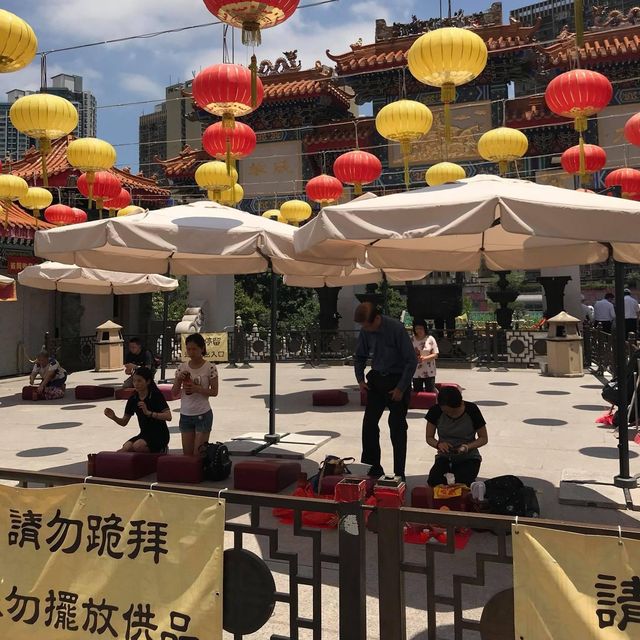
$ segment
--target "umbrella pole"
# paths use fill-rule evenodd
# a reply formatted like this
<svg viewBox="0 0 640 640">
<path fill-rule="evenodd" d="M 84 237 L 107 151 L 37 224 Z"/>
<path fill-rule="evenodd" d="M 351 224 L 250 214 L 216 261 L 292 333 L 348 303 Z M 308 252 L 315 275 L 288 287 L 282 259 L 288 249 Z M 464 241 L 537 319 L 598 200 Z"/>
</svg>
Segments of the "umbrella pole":
<svg viewBox="0 0 640 640">
<path fill-rule="evenodd" d="M 265 437 L 265 441 L 272 443 L 276 443 L 280 440 L 280 436 L 275 432 L 276 410 L 276 364 L 277 324 L 278 286 L 278 277 L 274 270 L 270 261 L 271 283 L 271 314 L 270 318 L 271 322 L 270 341 L 270 371 L 269 394 L 269 430 Z"/>
<path fill-rule="evenodd" d="M 166 377 L 167 347 L 168 330 L 167 332 L 168 315 L 169 292 L 165 291 L 163 294 L 163 305 L 162 342 L 161 365 L 161 373 L 160 377 L 162 382 L 166 382 L 165 377 Z"/>
<path fill-rule="evenodd" d="M 619 474 L 614 477 L 614 484 L 619 487 L 626 488 L 634 488 L 638 486 L 637 478 L 630 475 L 628 430 L 628 411 L 626 346 L 624 302 L 624 284 L 625 272 L 623 263 L 615 261 L 615 313 L 616 317 L 615 344 L 616 372 L 618 384 L 618 410 L 617 414 L 618 428 Z"/>
</svg>

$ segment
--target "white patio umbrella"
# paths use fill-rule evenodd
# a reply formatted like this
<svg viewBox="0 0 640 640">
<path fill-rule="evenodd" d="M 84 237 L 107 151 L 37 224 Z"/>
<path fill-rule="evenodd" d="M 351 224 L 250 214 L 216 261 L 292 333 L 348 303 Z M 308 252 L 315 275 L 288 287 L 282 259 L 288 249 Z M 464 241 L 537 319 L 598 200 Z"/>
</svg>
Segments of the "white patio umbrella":
<svg viewBox="0 0 640 640">
<path fill-rule="evenodd" d="M 84 294 L 101 295 L 116 295 L 139 294 L 154 292 L 169 292 L 175 290 L 179 285 L 178 280 L 155 274 L 133 274 L 88 268 L 54 262 L 45 262 L 41 264 L 28 266 L 18 274 L 18 281 L 21 285 L 45 290 Z"/>
<path fill-rule="evenodd" d="M 285 276 L 283 280 L 286 285 L 294 287 L 316 288 L 329 287 L 340 287 L 352 285 L 362 285 L 378 283 L 384 280 L 391 283 L 399 283 L 420 280 L 426 277 L 430 273 L 425 271 L 392 269 L 385 270 L 373 267 L 367 264 L 363 265 L 359 264 L 354 268 L 343 268 L 341 275 L 321 276 L 314 275 L 300 276 Z"/>
<path fill-rule="evenodd" d="M 11 278 L 6 276 L 0 275 L 0 286 L 7 286 L 13 284 L 15 281 Z"/>
<path fill-rule="evenodd" d="M 623 296 L 624 274 L 623 262 L 640 263 L 640 203 L 606 196 L 574 191 L 525 181 L 483 175 L 439 186 L 325 208 L 316 218 L 300 229 L 295 238 L 295 248 L 304 259 L 322 261 L 336 255 L 367 261 L 378 268 L 449 270 L 463 271 L 477 269 L 483 261 L 488 268 L 498 271 L 513 269 L 555 267 L 603 262 L 612 256 L 616 267 L 616 316 L 624 318 Z M 619 486 L 636 487 L 636 480 L 629 475 L 626 380 L 624 375 L 619 375 L 619 438 L 620 472 L 615 481 Z M 617 324 L 617 371 L 624 372 L 624 322 Z"/>
<path fill-rule="evenodd" d="M 91 268 L 109 268 L 127 272 L 153 272 L 204 275 L 243 274 L 271 271 L 271 335 L 269 431 L 266 438 L 271 441 L 277 440 L 275 429 L 277 275 L 337 275 L 354 262 L 349 258 L 340 257 L 327 262 L 336 266 L 326 266 L 302 261 L 295 254 L 293 247 L 294 228 L 287 225 L 207 201 L 198 202 L 127 216 L 38 232 L 35 239 L 35 254 L 41 257 Z"/>
</svg>

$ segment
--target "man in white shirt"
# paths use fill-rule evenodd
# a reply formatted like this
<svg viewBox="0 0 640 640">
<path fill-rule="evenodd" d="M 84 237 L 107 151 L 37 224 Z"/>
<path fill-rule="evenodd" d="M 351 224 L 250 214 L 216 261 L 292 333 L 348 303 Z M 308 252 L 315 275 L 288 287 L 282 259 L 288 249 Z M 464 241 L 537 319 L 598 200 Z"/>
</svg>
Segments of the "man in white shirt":
<svg viewBox="0 0 640 640">
<path fill-rule="evenodd" d="M 611 333 L 613 323 L 615 320 L 615 310 L 613 302 L 615 296 L 611 293 L 606 293 L 603 299 L 597 301 L 594 306 L 594 325 L 600 325 L 603 332 Z"/>
<path fill-rule="evenodd" d="M 625 328 L 626 335 L 632 332 L 637 334 L 638 322 L 638 314 L 640 306 L 637 299 L 632 296 L 631 292 L 628 288 L 624 288 Z"/>
</svg>

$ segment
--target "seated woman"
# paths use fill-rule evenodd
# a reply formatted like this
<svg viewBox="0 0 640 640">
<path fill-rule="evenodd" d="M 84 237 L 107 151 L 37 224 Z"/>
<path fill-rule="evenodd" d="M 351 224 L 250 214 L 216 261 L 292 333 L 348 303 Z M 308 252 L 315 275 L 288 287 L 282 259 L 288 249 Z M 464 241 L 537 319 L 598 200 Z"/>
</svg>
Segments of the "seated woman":
<svg viewBox="0 0 640 640">
<path fill-rule="evenodd" d="M 35 393 L 39 397 L 49 400 L 63 398 L 66 388 L 67 372 L 63 369 L 55 358 L 49 355 L 48 351 L 43 351 L 38 354 L 30 376 L 30 385 L 33 386 L 37 377 L 40 376 L 42 380 Z"/>
<path fill-rule="evenodd" d="M 171 411 L 165 399 L 153 380 L 153 374 L 151 370 L 145 367 L 137 368 L 133 376 L 133 385 L 136 393 L 128 399 L 123 417 L 119 419 L 111 407 L 104 410 L 105 416 L 121 426 L 126 426 L 133 415 L 137 416 L 140 429 L 140 433 L 125 442 L 119 451 L 126 452 L 145 452 L 158 453 L 166 451 L 170 437 L 167 421 L 171 419 Z"/>
<path fill-rule="evenodd" d="M 489 442 L 485 420 L 476 404 L 463 401 L 462 395 L 457 387 L 444 387 L 438 395 L 438 404 L 427 412 L 426 442 L 437 450 L 435 463 L 429 472 L 428 483 L 431 487 L 447 483 L 445 473 L 453 473 L 456 483 L 469 485 L 476 480 L 482 459 L 478 449 Z"/>
</svg>

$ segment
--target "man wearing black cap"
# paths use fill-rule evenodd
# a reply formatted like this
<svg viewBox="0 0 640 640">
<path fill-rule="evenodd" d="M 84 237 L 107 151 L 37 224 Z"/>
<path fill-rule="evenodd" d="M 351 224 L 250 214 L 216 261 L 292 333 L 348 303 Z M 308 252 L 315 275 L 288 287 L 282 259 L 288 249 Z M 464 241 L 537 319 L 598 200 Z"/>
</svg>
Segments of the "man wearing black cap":
<svg viewBox="0 0 640 640">
<path fill-rule="evenodd" d="M 630 289 L 626 288 L 624 290 L 625 327 L 625 332 L 627 336 L 630 333 L 637 333 L 639 305 L 638 300 L 632 296 Z"/>
</svg>

